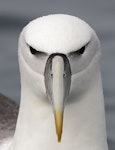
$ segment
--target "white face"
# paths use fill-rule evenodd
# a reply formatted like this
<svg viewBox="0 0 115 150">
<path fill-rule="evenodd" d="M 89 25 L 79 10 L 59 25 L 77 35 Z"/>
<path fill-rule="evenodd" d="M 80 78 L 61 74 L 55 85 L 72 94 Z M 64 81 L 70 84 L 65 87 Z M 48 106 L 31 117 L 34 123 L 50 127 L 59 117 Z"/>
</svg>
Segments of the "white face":
<svg viewBox="0 0 115 150">
<path fill-rule="evenodd" d="M 99 43 L 98 39 L 95 33 L 89 25 L 82 20 L 78 18 L 72 16 L 66 15 L 50 15 L 48 16 L 42 17 L 35 20 L 29 23 L 24 29 L 21 35 L 20 39 L 19 50 L 27 64 L 31 67 L 32 70 L 38 73 L 43 75 L 45 69 L 46 61 L 51 54 L 56 53 L 61 53 L 67 55 L 68 59 L 69 59 L 72 73 L 73 74 L 77 73 L 85 69 L 91 62 L 91 61 L 99 50 L 100 50 Z M 35 54 L 32 54 L 31 50 L 32 48 L 34 52 L 35 50 Z"/>
<path fill-rule="evenodd" d="M 83 21 L 75 17 L 67 15 L 51 15 L 39 18 L 29 23 L 23 30 L 20 37 L 19 44 L 19 57 L 21 69 L 21 75 L 26 77 L 24 79 L 28 82 L 30 87 L 32 91 L 36 91 L 38 95 L 42 94 L 41 98 L 43 101 L 43 95 L 47 95 L 53 104 L 53 108 L 55 117 L 56 126 L 56 130 L 58 137 L 58 141 L 62 140 L 61 139 L 62 128 L 63 120 L 63 115 L 65 100 L 68 97 L 70 88 L 72 75 L 79 75 L 79 73 L 87 68 L 92 62 L 96 56 L 100 55 L 100 46 L 99 41 L 95 33 L 89 25 Z M 44 85 L 43 80 L 46 80 Z M 46 88 L 46 94 L 45 91 L 45 86 Z"/>
</svg>

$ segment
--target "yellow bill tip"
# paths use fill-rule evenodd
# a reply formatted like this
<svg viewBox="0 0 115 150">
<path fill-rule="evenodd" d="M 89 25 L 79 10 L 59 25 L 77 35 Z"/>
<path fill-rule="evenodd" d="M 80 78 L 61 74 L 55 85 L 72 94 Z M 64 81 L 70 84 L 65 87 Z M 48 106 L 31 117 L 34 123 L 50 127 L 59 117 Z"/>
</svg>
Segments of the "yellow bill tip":
<svg viewBox="0 0 115 150">
<path fill-rule="evenodd" d="M 55 110 L 55 119 L 56 131 L 58 139 L 58 142 L 61 142 L 62 131 L 63 123 L 63 115 L 62 110 L 61 112 L 59 108 L 56 112 Z"/>
<path fill-rule="evenodd" d="M 58 141 L 60 144 L 61 140 L 61 136 L 63 134 L 61 134 L 59 135 L 58 136 Z"/>
</svg>

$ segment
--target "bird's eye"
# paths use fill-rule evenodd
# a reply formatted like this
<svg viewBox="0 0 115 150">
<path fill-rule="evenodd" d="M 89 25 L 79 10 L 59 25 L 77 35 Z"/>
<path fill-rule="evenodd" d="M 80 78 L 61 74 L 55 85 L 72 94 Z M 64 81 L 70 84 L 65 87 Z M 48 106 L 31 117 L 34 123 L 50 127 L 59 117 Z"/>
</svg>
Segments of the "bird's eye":
<svg viewBox="0 0 115 150">
<path fill-rule="evenodd" d="M 85 47 L 87 46 L 83 46 L 83 47 L 76 51 L 76 53 L 80 55 L 84 53 L 85 51 Z"/>
<path fill-rule="evenodd" d="M 37 55 L 38 51 L 32 47 L 31 46 L 29 47 L 30 49 L 31 54 L 35 55 L 36 53 Z"/>
<path fill-rule="evenodd" d="M 30 46 L 29 47 L 30 51 L 32 55 L 38 55 L 36 56 L 40 55 L 38 56 L 43 56 L 47 55 L 47 53 L 40 51 L 37 50 Z"/>
<path fill-rule="evenodd" d="M 80 55 L 82 55 L 85 51 L 86 46 L 83 46 L 83 47 L 77 50 L 78 51 L 74 51 L 68 54 L 71 56 Z"/>
<path fill-rule="evenodd" d="M 84 54 L 85 50 L 89 43 L 88 41 L 88 43 L 79 49 L 75 51 L 69 53 L 70 56 L 79 55 L 80 55 Z"/>
</svg>

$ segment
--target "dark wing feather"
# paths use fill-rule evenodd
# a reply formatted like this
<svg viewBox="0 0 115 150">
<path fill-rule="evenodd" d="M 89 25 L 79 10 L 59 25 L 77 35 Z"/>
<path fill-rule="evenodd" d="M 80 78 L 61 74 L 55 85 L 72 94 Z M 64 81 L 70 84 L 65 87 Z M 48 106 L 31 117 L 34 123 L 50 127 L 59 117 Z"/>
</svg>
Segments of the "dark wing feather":
<svg viewBox="0 0 115 150">
<path fill-rule="evenodd" d="M 19 106 L 14 102 L 8 98 L 4 96 L 1 93 L 0 96 L 0 141 L 1 141 L 6 138 L 13 136 L 15 129 L 17 117 L 19 108 Z"/>
</svg>

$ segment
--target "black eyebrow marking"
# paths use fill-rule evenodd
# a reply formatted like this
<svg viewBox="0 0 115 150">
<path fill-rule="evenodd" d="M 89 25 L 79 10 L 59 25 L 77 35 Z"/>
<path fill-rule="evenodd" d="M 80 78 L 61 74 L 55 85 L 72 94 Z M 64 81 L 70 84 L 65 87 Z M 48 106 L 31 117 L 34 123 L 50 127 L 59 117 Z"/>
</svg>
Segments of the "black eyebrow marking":
<svg viewBox="0 0 115 150">
<path fill-rule="evenodd" d="M 78 55 L 82 55 L 85 51 L 85 50 L 87 47 L 89 43 L 89 42 L 83 46 L 79 49 L 75 51 L 73 51 L 67 54 L 70 56 L 74 55 L 74 54 Z"/>
<path fill-rule="evenodd" d="M 29 48 L 32 55 L 38 56 L 41 55 L 39 56 L 43 55 L 41 56 L 47 55 L 47 53 L 42 51 L 39 51 L 32 47 L 33 46 L 28 45 Z"/>
</svg>

